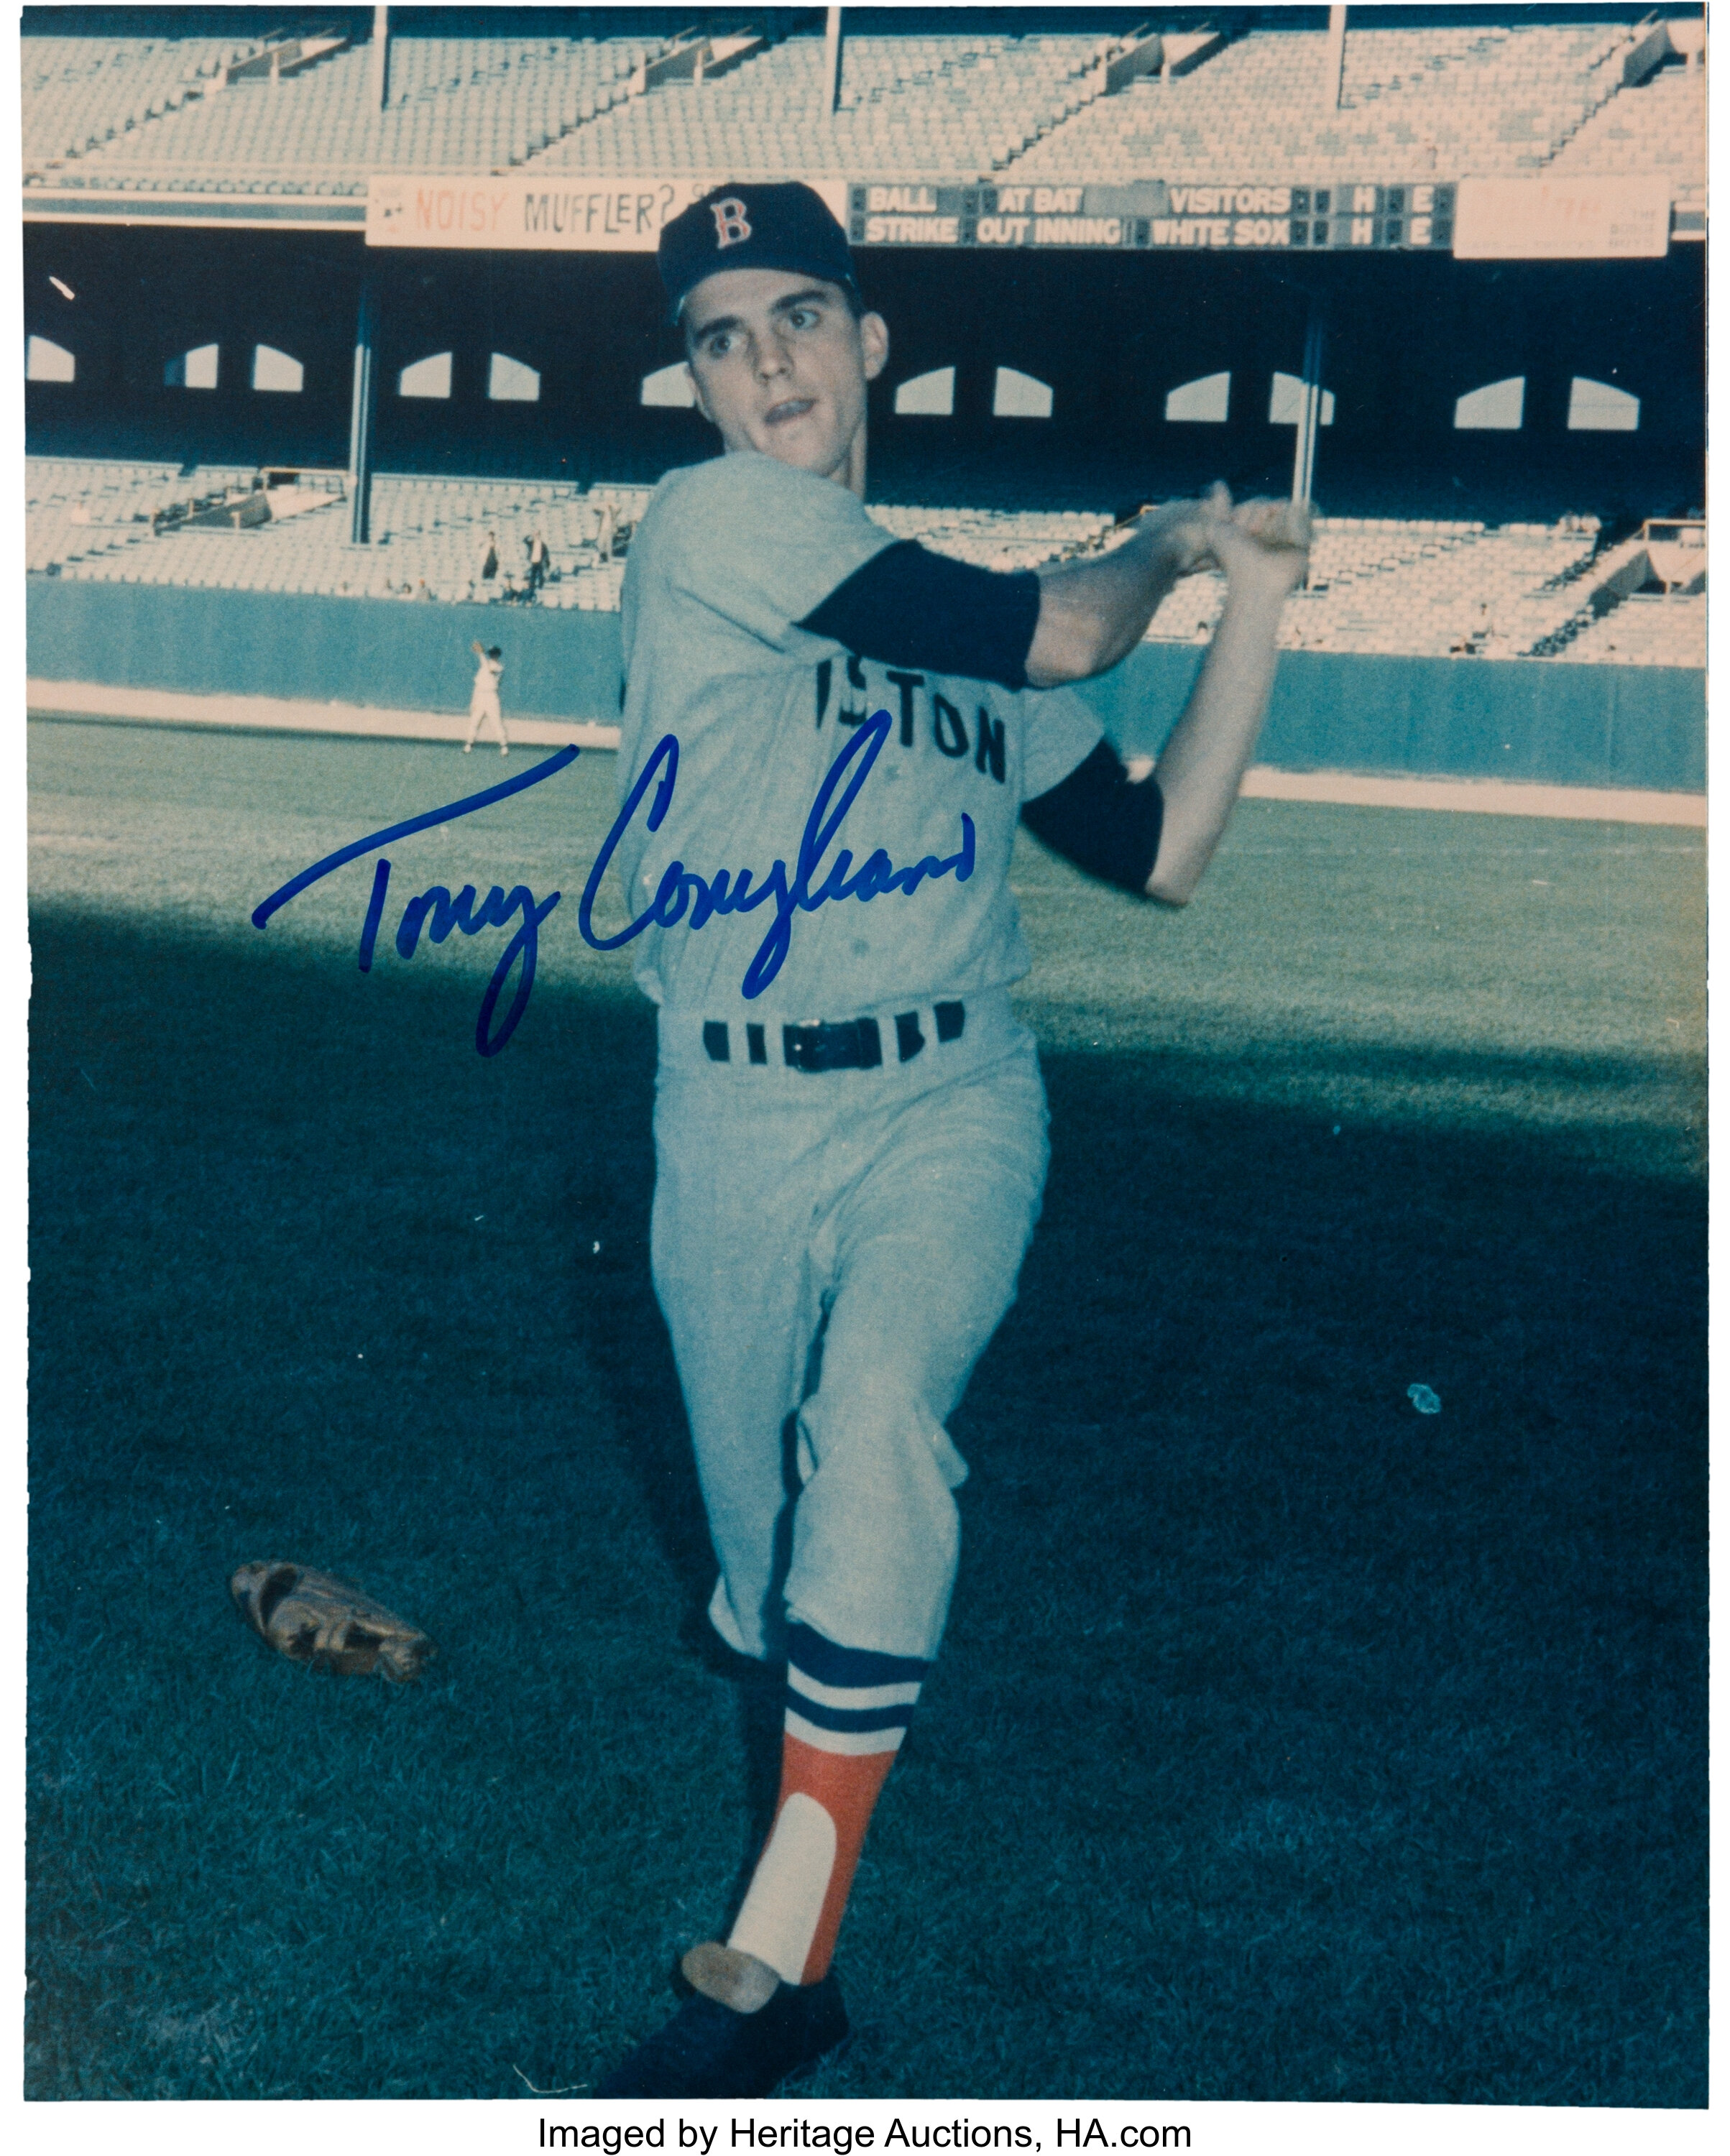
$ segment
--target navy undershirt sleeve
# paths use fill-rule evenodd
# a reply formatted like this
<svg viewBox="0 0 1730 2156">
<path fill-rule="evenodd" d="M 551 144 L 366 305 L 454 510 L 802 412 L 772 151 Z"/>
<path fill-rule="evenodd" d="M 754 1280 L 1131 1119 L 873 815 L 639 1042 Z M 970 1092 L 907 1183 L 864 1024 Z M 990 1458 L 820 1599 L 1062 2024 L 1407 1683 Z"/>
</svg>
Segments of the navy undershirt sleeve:
<svg viewBox="0 0 1730 2156">
<path fill-rule="evenodd" d="M 834 640 L 863 659 L 995 682 L 1014 690 L 1028 686 L 1025 668 L 1040 613 L 1040 586 L 1036 572 L 995 572 L 952 559 L 909 539 L 888 546 L 840 584 L 796 626 Z"/>
<path fill-rule="evenodd" d="M 1163 821 L 1163 798 L 1156 778 L 1132 781 L 1111 744 L 1101 740 L 1075 769 L 1055 787 L 1022 804 L 1022 820 L 1042 842 L 1090 875 L 1142 896 L 1158 854 Z"/>
</svg>

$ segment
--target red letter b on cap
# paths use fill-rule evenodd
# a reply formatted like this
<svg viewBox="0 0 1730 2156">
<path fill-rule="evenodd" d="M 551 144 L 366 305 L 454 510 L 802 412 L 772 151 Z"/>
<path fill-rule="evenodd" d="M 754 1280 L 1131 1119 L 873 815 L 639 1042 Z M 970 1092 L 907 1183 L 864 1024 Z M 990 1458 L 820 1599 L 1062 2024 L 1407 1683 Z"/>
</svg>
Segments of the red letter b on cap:
<svg viewBox="0 0 1730 2156">
<path fill-rule="evenodd" d="M 752 228 L 747 220 L 747 205 L 737 198 L 728 198 L 711 206 L 717 232 L 717 249 L 723 249 L 732 244 L 747 240 L 752 235 Z"/>
</svg>

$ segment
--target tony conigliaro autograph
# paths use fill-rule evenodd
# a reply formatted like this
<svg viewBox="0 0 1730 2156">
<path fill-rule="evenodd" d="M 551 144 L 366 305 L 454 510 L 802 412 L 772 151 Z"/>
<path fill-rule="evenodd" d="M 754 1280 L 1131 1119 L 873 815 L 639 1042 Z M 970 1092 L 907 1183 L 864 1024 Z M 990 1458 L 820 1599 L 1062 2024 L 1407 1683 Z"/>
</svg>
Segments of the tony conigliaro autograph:
<svg viewBox="0 0 1730 2156">
<path fill-rule="evenodd" d="M 588 878 L 578 912 L 583 940 L 598 951 L 617 950 L 651 927 L 701 929 L 712 916 L 749 912 L 772 901 L 775 914 L 741 982 L 742 995 L 754 999 L 774 981 L 788 955 L 795 916 L 847 897 L 865 902 L 891 891 L 910 896 L 923 882 L 952 873 L 959 883 L 973 875 L 976 828 L 963 812 L 960 850 L 945 859 L 929 856 L 899 870 L 879 847 L 855 871 L 851 851 L 840 849 L 819 886 L 817 881 L 825 855 L 887 740 L 892 721 L 882 709 L 859 727 L 826 772 L 802 834 L 793 874 L 779 858 L 760 880 L 750 867 L 705 875 L 677 860 L 668 865 L 649 907 L 615 935 L 602 937 L 593 927 L 593 908 L 619 843 L 654 784 L 646 828 L 657 830 L 672 803 L 680 747 L 672 733 L 662 737 L 623 805 Z M 538 901 L 527 886 L 492 887 L 479 906 L 471 884 L 455 894 L 437 885 L 407 901 L 393 940 L 400 957 L 412 958 L 424 928 L 429 941 L 441 944 L 455 927 L 470 937 L 520 918 L 489 983 L 477 1020 L 475 1045 L 483 1057 L 497 1054 L 510 1040 L 526 1009 L 535 977 L 539 928 L 561 899 L 559 891 Z M 369 834 L 314 863 L 264 901 L 250 916 L 258 929 L 300 891 L 348 862 L 413 833 L 457 819 L 540 783 L 570 764 L 581 752 L 572 744 L 510 781 Z M 359 970 L 369 973 L 388 896 L 392 863 L 377 860 L 359 944 Z M 503 1022 L 493 1031 L 492 1023 L 503 989 L 521 963 L 516 989 Z"/>
<path fill-rule="evenodd" d="M 874 850 L 854 875 L 850 850 L 841 849 L 821 889 L 811 889 L 821 861 L 887 739 L 892 722 L 887 710 L 879 710 L 864 723 L 833 762 L 822 783 L 803 829 L 792 881 L 779 859 L 754 890 L 752 870 L 717 870 L 708 879 L 677 860 L 668 865 L 649 906 L 615 937 L 601 938 L 592 931 L 592 908 L 613 852 L 657 773 L 660 780 L 646 823 L 650 832 L 658 829 L 672 801 L 677 769 L 679 742 L 670 732 L 662 737 L 634 786 L 591 871 L 579 907 L 579 927 L 586 942 L 602 952 L 620 947 L 650 927 L 673 927 L 689 914 L 685 925 L 695 932 L 715 915 L 752 911 L 773 897 L 776 916 L 747 970 L 741 991 L 753 999 L 773 982 L 787 957 L 795 912 L 814 912 L 829 901 L 854 897 L 864 903 L 888 891 L 911 894 L 921 881 L 953 872 L 958 882 L 971 877 L 975 863 L 975 826 L 963 811 L 960 852 L 942 860 L 931 856 L 898 870 L 881 848 Z M 835 788 L 856 758 L 857 765 L 832 810 Z"/>
</svg>

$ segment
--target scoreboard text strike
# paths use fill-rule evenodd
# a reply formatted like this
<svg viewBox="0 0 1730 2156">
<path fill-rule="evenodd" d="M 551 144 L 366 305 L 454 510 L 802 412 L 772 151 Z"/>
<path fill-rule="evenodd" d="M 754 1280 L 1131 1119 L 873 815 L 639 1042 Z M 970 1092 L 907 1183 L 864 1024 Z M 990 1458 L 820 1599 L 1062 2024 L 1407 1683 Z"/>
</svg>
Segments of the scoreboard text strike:
<svg viewBox="0 0 1730 2156">
<path fill-rule="evenodd" d="M 932 247 L 1449 250 L 1454 239 L 1455 187 L 1450 183 L 1313 187 L 1233 183 L 1188 186 L 1150 180 L 1126 185 L 1029 185 L 961 187 L 882 182 L 853 185 L 850 191 L 850 238 L 854 245 Z"/>
</svg>

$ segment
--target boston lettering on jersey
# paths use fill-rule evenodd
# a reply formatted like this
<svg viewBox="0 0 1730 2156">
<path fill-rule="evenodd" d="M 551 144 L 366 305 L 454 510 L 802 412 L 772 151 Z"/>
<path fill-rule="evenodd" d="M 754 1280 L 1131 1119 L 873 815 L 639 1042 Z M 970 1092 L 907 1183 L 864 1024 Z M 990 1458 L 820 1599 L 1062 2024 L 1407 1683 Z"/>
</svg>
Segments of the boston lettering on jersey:
<svg viewBox="0 0 1730 2156">
<path fill-rule="evenodd" d="M 1005 722 L 993 716 L 983 703 L 976 705 L 972 733 L 962 711 L 940 692 L 932 689 L 928 698 L 929 737 L 942 755 L 956 761 L 973 754 L 975 770 L 989 775 L 999 784 L 1006 783 Z M 900 745 L 912 748 L 921 734 L 916 692 L 929 686 L 925 674 L 904 669 L 884 669 L 884 678 L 898 691 Z M 844 690 L 836 701 L 835 718 L 845 726 L 864 724 L 870 702 L 870 684 L 864 663 L 856 654 L 848 654 L 845 661 L 845 683 L 867 701 L 850 708 Z M 815 723 L 820 732 L 829 711 L 834 684 L 833 660 L 824 658 L 815 668 Z"/>
<path fill-rule="evenodd" d="M 581 933 L 591 947 L 604 952 L 621 947 L 652 927 L 671 928 L 682 921 L 695 932 L 716 915 L 745 914 L 773 900 L 776 913 L 741 983 L 743 996 L 754 999 L 772 984 L 787 958 L 796 913 L 814 912 L 826 902 L 853 897 L 864 903 L 892 891 L 911 895 L 923 882 L 952 872 L 957 882 L 969 879 L 975 865 L 975 826 L 963 812 L 960 851 L 947 859 L 931 856 L 898 870 L 883 848 L 875 849 L 855 873 L 851 850 L 839 849 L 820 886 L 814 887 L 824 859 L 894 728 L 892 715 L 886 709 L 871 713 L 837 755 L 821 783 L 801 836 L 792 877 L 779 858 L 759 883 L 752 870 L 718 870 L 707 877 L 676 859 L 667 865 L 649 906 L 617 935 L 603 938 L 593 928 L 592 911 L 613 855 L 653 783 L 657 788 L 645 824 L 650 833 L 659 829 L 673 801 L 680 747 L 674 734 L 663 735 L 629 793 L 589 875 L 578 911 Z"/>
</svg>

